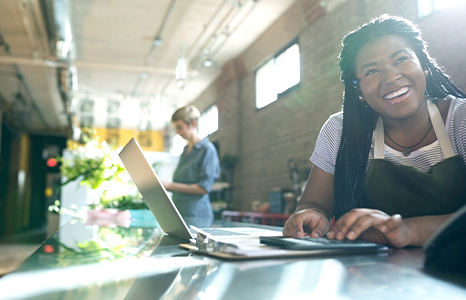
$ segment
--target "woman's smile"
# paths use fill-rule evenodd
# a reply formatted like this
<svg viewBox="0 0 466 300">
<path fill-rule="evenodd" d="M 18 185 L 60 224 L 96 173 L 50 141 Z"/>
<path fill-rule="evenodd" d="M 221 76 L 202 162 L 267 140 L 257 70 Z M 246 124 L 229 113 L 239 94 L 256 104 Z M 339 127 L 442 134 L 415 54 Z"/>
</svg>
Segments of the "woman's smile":
<svg viewBox="0 0 466 300">
<path fill-rule="evenodd" d="M 391 92 L 385 95 L 384 98 L 389 101 L 393 100 L 396 98 L 398 98 L 407 94 L 409 90 L 409 88 L 407 87 L 403 87 L 393 92 Z"/>
<path fill-rule="evenodd" d="M 368 43 L 360 49 L 355 62 L 355 68 L 356 76 L 359 80 L 359 86 L 362 99 L 377 112 L 381 115 L 386 118 L 399 120 L 408 118 L 418 113 L 424 113 L 424 110 L 419 111 L 419 107 L 425 104 L 425 98 L 426 80 L 424 71 L 416 54 L 407 41 L 402 37 L 395 35 L 387 35 L 379 38 L 373 42 Z"/>
<path fill-rule="evenodd" d="M 387 101 L 392 104 L 395 104 L 400 103 L 408 99 L 410 99 L 409 98 L 411 94 L 411 89 L 407 87 L 403 87 L 395 91 L 387 93 L 383 98 Z"/>
</svg>

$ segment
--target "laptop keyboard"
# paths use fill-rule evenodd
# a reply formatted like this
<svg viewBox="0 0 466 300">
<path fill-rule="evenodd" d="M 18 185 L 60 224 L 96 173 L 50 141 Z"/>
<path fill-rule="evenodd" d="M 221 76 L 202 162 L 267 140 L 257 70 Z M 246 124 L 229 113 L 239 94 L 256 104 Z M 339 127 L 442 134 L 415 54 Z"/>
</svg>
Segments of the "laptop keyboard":
<svg viewBox="0 0 466 300">
<path fill-rule="evenodd" d="M 203 231 L 214 236 L 242 236 L 247 235 L 249 234 L 231 231 L 219 228 L 202 228 L 202 232 Z M 196 233 L 194 230 L 190 229 L 190 232 L 195 235 Z"/>
</svg>

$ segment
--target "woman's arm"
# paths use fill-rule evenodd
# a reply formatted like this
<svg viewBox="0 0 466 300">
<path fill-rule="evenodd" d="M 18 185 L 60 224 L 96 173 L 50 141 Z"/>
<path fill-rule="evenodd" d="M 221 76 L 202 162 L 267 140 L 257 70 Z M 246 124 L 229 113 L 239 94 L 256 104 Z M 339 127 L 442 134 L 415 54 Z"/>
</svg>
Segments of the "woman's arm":
<svg viewBox="0 0 466 300">
<path fill-rule="evenodd" d="M 207 194 L 208 192 L 198 184 L 187 184 L 175 182 L 172 182 L 162 181 L 162 183 L 166 190 L 173 192 L 180 192 L 190 194 Z"/>
<path fill-rule="evenodd" d="M 213 145 L 208 145 L 205 149 L 204 155 L 195 162 L 196 164 L 200 163 L 201 165 L 197 173 L 194 178 L 190 179 L 198 181 L 195 183 L 169 182 L 165 181 L 161 182 L 167 190 L 174 192 L 179 192 L 189 194 L 208 194 L 211 190 L 212 186 L 215 181 L 219 176 L 220 172 L 220 165 L 217 153 Z"/>
<path fill-rule="evenodd" d="M 428 239 L 452 214 L 443 215 L 423 216 L 403 219 L 398 214 L 390 216 L 381 211 L 372 209 L 353 209 L 338 220 L 335 225 L 329 233 L 328 237 L 340 240 L 347 239 L 353 240 L 358 238 L 369 241 L 387 244 L 397 248 L 409 246 L 422 246 Z"/>
<path fill-rule="evenodd" d="M 310 208 L 315 208 L 323 211 L 328 219 L 331 219 L 333 216 L 333 192 L 334 176 L 324 171 L 318 167 L 314 166 L 311 171 L 309 177 L 302 195 L 297 206 L 296 211 L 305 209 Z"/>
<path fill-rule="evenodd" d="M 405 219 L 407 225 L 411 232 L 409 242 L 409 246 L 423 246 L 433 233 L 447 220 L 453 215 L 451 214 L 445 214 L 447 215 L 442 215 L 426 216 L 416 217 Z"/>
<path fill-rule="evenodd" d="M 322 237 L 330 230 L 330 220 L 333 215 L 333 175 L 326 172 L 319 168 L 314 166 L 311 171 L 303 193 L 294 214 L 289 218 L 285 224 L 283 232 L 283 236 L 301 237 L 305 234 L 309 234 L 313 237 Z"/>
</svg>

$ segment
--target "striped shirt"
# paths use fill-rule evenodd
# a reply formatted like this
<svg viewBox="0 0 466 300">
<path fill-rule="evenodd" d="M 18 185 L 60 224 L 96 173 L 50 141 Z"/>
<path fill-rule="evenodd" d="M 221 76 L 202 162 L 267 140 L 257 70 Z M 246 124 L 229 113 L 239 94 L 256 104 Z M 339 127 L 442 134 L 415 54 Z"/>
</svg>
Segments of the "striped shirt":
<svg viewBox="0 0 466 300">
<path fill-rule="evenodd" d="M 312 163 L 321 169 L 331 174 L 335 173 L 335 164 L 341 138 L 343 121 L 343 113 L 339 112 L 330 116 L 323 126 L 319 134 L 314 151 L 310 159 Z M 407 157 L 402 153 L 384 144 L 385 159 L 396 165 L 400 165 L 411 166 L 422 172 L 427 172 L 432 166 L 445 159 L 437 140 L 431 144 L 423 147 L 414 151 Z M 446 122 L 446 128 L 456 154 L 461 157 L 466 164 L 466 99 L 456 98 L 452 96 L 448 96 L 451 100 L 450 106 Z M 368 167 L 374 156 L 374 139 L 373 137 L 368 160 Z"/>
</svg>

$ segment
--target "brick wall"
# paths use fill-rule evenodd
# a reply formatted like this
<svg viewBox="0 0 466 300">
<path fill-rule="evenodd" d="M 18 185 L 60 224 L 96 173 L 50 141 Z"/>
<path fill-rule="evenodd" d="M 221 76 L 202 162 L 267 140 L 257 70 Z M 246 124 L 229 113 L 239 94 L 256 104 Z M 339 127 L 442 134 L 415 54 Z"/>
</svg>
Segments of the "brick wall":
<svg viewBox="0 0 466 300">
<path fill-rule="evenodd" d="M 339 72 L 337 61 L 342 37 L 358 26 L 383 13 L 388 13 L 402 16 L 412 20 L 419 25 L 425 38 L 429 43 L 430 52 L 445 69 L 457 85 L 466 90 L 466 74 L 462 71 L 466 64 L 466 58 L 462 54 L 466 48 L 466 31 L 465 4 L 439 11 L 421 20 L 417 18 L 416 0 L 361 0 L 333 1 L 341 4 L 324 13 L 314 14 L 308 10 L 320 1 L 313 0 L 298 1 L 246 51 L 240 56 L 226 65 L 218 79 L 195 103 L 205 103 L 207 95 L 217 103 L 219 111 L 219 130 L 211 136 L 211 140 L 220 142 L 220 157 L 226 153 L 238 156 L 239 160 L 235 170 L 235 176 L 233 198 L 235 209 L 249 211 L 254 200 L 267 201 L 272 188 L 291 188 L 291 183 L 287 166 L 287 160 L 292 157 L 308 160 L 314 148 L 316 139 L 322 125 L 330 114 L 337 112 L 341 106 L 343 87 L 339 80 Z M 260 110 L 255 110 L 255 101 L 254 72 L 261 64 L 295 39 L 299 39 L 301 58 L 301 83 L 294 89 L 286 93 L 275 102 Z M 310 161 L 306 167 L 311 167 Z"/>
</svg>

